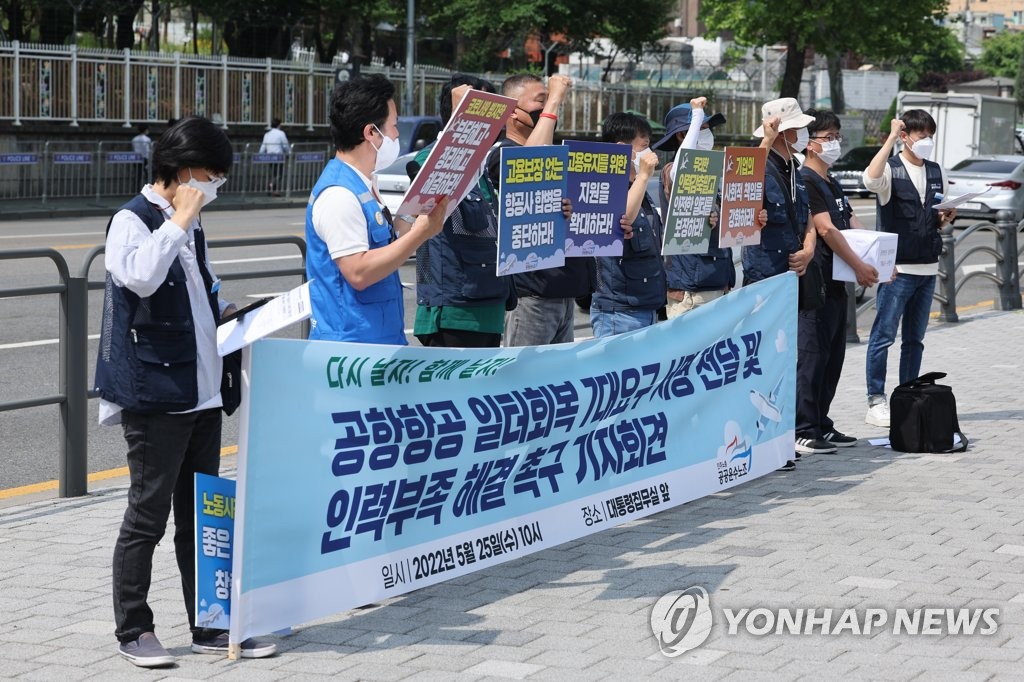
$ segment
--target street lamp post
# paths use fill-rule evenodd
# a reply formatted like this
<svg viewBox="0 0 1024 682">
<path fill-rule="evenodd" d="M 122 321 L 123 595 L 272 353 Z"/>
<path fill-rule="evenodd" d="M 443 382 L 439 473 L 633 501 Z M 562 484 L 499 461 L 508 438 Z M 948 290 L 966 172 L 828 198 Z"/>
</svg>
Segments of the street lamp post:
<svg viewBox="0 0 1024 682">
<path fill-rule="evenodd" d="M 414 115 L 413 104 L 414 72 L 413 73 L 415 50 L 415 0 L 407 0 L 407 12 L 406 51 L 406 71 L 405 78 L 406 80 L 404 98 L 404 110 L 406 115 Z"/>
</svg>

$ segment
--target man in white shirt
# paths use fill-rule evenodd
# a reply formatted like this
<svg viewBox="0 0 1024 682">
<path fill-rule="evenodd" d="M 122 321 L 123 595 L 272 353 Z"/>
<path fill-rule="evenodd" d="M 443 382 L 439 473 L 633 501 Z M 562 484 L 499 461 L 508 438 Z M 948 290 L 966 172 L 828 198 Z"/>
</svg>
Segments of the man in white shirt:
<svg viewBox="0 0 1024 682">
<path fill-rule="evenodd" d="M 898 234 L 896 265 L 897 275 L 892 281 L 878 285 L 875 317 L 869 338 L 866 362 L 868 406 L 865 423 L 885 428 L 891 425 L 885 390 L 888 350 L 894 342 L 902 318 L 902 339 L 899 370 L 899 384 L 919 377 L 923 354 L 923 339 L 927 328 L 938 267 L 937 260 L 942 250 L 941 229 L 955 218 L 955 209 L 937 210 L 933 208 L 946 192 L 946 181 L 940 165 L 928 160 L 934 148 L 935 121 L 927 111 L 915 109 L 892 121 L 890 134 L 863 174 L 865 187 L 876 194 L 878 221 L 876 229 Z M 889 157 L 897 140 L 903 143 L 903 150 L 898 156 Z"/>
<path fill-rule="evenodd" d="M 140 188 L 151 181 L 151 165 L 152 139 L 148 136 L 149 126 L 145 124 L 138 127 L 138 133 L 132 140 L 133 152 L 142 158 L 137 168 L 138 172 L 137 183 Z"/>
<path fill-rule="evenodd" d="M 289 152 L 289 142 L 286 134 L 281 129 L 281 120 L 277 118 L 272 118 L 271 127 L 264 135 L 259 152 L 261 154 L 277 154 L 284 155 Z M 280 181 L 283 170 L 284 160 L 269 164 L 268 194 L 272 196 L 280 196 Z"/>
<path fill-rule="evenodd" d="M 105 261 L 107 273 L 96 377 L 101 425 L 121 424 L 128 448 L 127 459 L 131 482 L 125 512 L 113 556 L 113 600 L 119 653 L 138 667 L 166 667 L 175 662 L 156 637 L 153 613 L 147 602 L 155 547 L 164 534 L 172 506 L 175 524 L 174 545 L 195 653 L 227 654 L 227 631 L 195 627 L 194 473 L 218 475 L 221 443 L 222 362 L 216 348 L 216 323 L 233 308 L 218 298 L 219 282 L 209 267 L 205 236 L 198 217 L 202 207 L 214 199 L 232 165 L 233 151 L 225 133 L 206 118 L 187 117 L 168 129 L 153 148 L 155 181 L 115 213 L 108 226 Z M 242 645 L 242 657 L 271 656 L 276 645 L 247 639 Z"/>
</svg>

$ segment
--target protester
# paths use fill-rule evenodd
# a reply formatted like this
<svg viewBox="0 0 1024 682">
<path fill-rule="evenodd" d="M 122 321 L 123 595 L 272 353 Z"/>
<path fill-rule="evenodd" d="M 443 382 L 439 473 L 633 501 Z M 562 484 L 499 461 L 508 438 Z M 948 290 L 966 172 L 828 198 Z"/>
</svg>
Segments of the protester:
<svg viewBox="0 0 1024 682">
<path fill-rule="evenodd" d="M 590 306 L 591 323 L 595 338 L 607 337 L 652 325 L 657 321 L 657 310 L 665 304 L 665 273 L 661 255 L 663 228 L 661 221 L 647 194 L 647 185 L 658 163 L 657 155 L 650 149 L 651 126 L 644 118 L 630 113 L 614 113 L 602 124 L 602 142 L 631 144 L 630 188 L 627 195 L 626 218 L 632 224 L 632 238 L 624 241 L 622 256 L 596 257 L 597 285 Z"/>
<path fill-rule="evenodd" d="M 743 247 L 742 253 L 744 284 L 752 283 L 790 270 L 802 277 L 813 256 L 816 238 L 814 225 L 810 218 L 806 189 L 793 154 L 805 150 L 808 139 L 807 125 L 815 119 L 802 112 L 796 100 L 792 98 L 782 98 L 765 103 L 761 109 L 765 123 L 754 132 L 755 136 L 765 138 L 764 143 L 769 149 L 765 178 L 763 203 L 767 211 L 767 222 L 761 230 L 760 244 Z M 813 447 L 797 443 L 795 459 L 786 462 L 782 470 L 793 470 L 801 454 L 835 452 L 835 447 L 828 444 Z"/>
<path fill-rule="evenodd" d="M 497 261 L 497 218 L 494 207 L 496 193 L 486 174 L 482 173 L 478 184 L 445 222 L 443 230 L 418 248 L 416 258 L 416 282 L 417 306 L 413 333 L 424 346 L 447 347 L 499 347 L 507 308 L 515 302 L 511 278 L 497 276 L 494 265 Z M 495 87 L 489 82 L 472 76 L 458 74 L 442 87 L 439 106 L 443 125 L 447 125 L 454 109 L 470 89 L 494 93 Z M 431 151 L 432 144 L 419 152 L 410 166 L 417 172 Z"/>
<path fill-rule="evenodd" d="M 669 256 L 665 258 L 666 275 L 668 288 L 666 314 L 671 319 L 723 295 L 735 286 L 735 272 L 732 249 L 718 247 L 718 230 L 713 228 L 707 254 Z M 651 147 L 673 153 L 679 148 L 709 150 L 714 147 L 713 128 L 725 122 L 725 116 L 718 112 L 705 120 L 706 97 L 698 97 L 670 109 L 665 118 L 666 134 Z M 675 179 L 675 161 L 664 166 L 660 179 L 662 219 L 667 222 L 671 189 Z M 717 211 L 712 216 L 712 225 L 717 225 Z"/>
<path fill-rule="evenodd" d="M 878 223 L 876 229 L 898 234 L 896 265 L 898 276 L 890 282 L 879 285 L 876 297 L 876 313 L 869 339 L 866 360 L 868 408 L 865 420 L 868 424 L 889 428 L 890 416 L 885 391 L 888 350 L 893 343 L 902 318 L 902 339 L 898 380 L 902 384 L 919 376 L 924 347 L 923 340 L 927 327 L 938 268 L 937 261 L 942 249 L 941 228 L 955 219 L 956 209 L 937 210 L 933 208 L 946 192 L 947 183 L 941 167 L 929 159 L 934 147 L 935 121 L 927 111 L 915 109 L 905 112 L 900 119 L 892 119 L 890 134 L 863 174 L 865 187 L 876 194 Z M 889 157 L 897 140 L 904 144 L 900 155 Z"/>
<path fill-rule="evenodd" d="M 137 135 L 133 137 L 132 142 L 133 152 L 141 157 L 141 161 L 137 167 L 137 185 L 140 189 L 151 181 L 151 170 L 152 140 L 149 136 L 149 126 L 145 124 L 139 126 Z"/>
<path fill-rule="evenodd" d="M 594 263 L 590 258 L 570 258 L 560 267 L 513 275 L 518 301 L 516 308 L 506 314 L 504 347 L 570 342 L 574 340 L 575 299 L 593 292 L 594 282 Z M 550 76 L 547 89 L 538 77 L 530 75 L 517 75 L 506 79 L 502 85 L 502 94 L 517 99 L 517 106 L 506 125 L 503 146 L 530 146 L 551 144 L 560 107 L 571 86 L 571 79 L 560 75 Z M 496 148 L 490 155 L 487 166 L 493 186 L 498 187 L 500 180 L 500 151 Z"/>
<path fill-rule="evenodd" d="M 795 431 L 798 446 L 810 447 L 821 442 L 840 447 L 850 447 L 858 440 L 837 430 L 828 413 L 839 382 L 845 357 L 847 310 L 847 288 L 845 282 L 833 280 L 833 259 L 836 254 L 852 267 L 860 285 L 867 287 L 878 283 L 878 271 L 857 256 L 842 234 L 842 230 L 862 227 L 837 180 L 827 170 L 841 155 L 841 122 L 833 112 L 808 110 L 806 114 L 815 118 L 808 126 L 809 140 L 801 173 L 807 190 L 811 214 L 817 234 L 814 259 L 820 267 L 826 284 L 825 305 L 815 310 L 800 311 L 798 323 L 798 359 L 796 382 L 796 412 Z"/>
<path fill-rule="evenodd" d="M 332 95 L 330 110 L 331 135 L 336 151 L 313 188 L 306 212 L 307 274 L 310 285 L 312 316 L 309 338 L 383 344 L 406 345 L 402 288 L 398 270 L 419 246 L 442 229 L 448 199 L 442 200 L 429 216 L 399 218 L 394 223 L 370 177 L 396 160 L 400 149 L 393 84 L 382 75 L 373 75 L 349 80 L 337 86 Z"/>
<path fill-rule="evenodd" d="M 288 153 L 290 148 L 287 136 L 281 128 L 281 120 L 275 116 L 272 120 L 270 129 L 264 135 L 259 152 L 261 154 L 279 154 L 284 155 Z M 269 164 L 270 176 L 268 180 L 268 193 L 272 196 L 281 196 L 280 189 L 280 181 L 284 168 L 284 162 L 276 162 Z"/>
<path fill-rule="evenodd" d="M 216 347 L 216 321 L 234 308 L 218 298 L 219 281 L 210 269 L 205 236 L 199 219 L 201 208 L 214 199 L 233 162 L 232 148 L 225 133 L 206 118 L 187 117 L 164 133 L 154 147 L 153 159 L 156 181 L 116 212 L 108 225 L 105 262 L 107 274 L 95 385 L 100 395 L 99 418 L 103 425 L 121 424 L 128 448 L 127 459 L 130 476 L 128 503 L 113 555 L 113 601 L 119 653 L 138 667 L 162 667 L 175 663 L 155 635 L 153 612 L 147 602 L 151 580 L 153 552 L 164 533 L 173 503 L 175 531 L 173 538 L 194 653 L 227 653 L 228 632 L 195 627 L 194 473 L 218 475 L 221 443 L 222 363 Z M 249 639 L 242 643 L 242 656 L 255 658 L 273 655 L 276 645 Z"/>
</svg>

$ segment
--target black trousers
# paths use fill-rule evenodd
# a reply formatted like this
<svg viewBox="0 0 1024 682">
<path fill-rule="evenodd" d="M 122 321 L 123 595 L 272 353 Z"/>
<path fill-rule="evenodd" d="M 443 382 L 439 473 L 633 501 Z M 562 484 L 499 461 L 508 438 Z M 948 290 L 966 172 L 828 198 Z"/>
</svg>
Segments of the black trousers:
<svg viewBox="0 0 1024 682">
<path fill-rule="evenodd" d="M 175 527 L 174 544 L 189 624 L 194 637 L 205 639 L 220 631 L 195 628 L 195 579 L 194 472 L 217 475 L 219 471 L 222 421 L 221 410 L 217 408 L 183 414 L 140 414 L 127 411 L 122 412 L 122 427 L 128 447 L 127 459 L 130 475 L 128 503 L 113 554 L 113 600 L 117 639 L 123 643 L 137 639 L 143 632 L 154 632 L 153 613 L 147 602 L 151 581 L 154 550 L 164 535 L 170 512 L 173 505 Z"/>
<path fill-rule="evenodd" d="M 430 334 L 417 335 L 417 339 L 426 347 L 453 347 L 476 348 L 500 348 L 501 334 L 480 332 L 467 330 L 440 328 L 437 332 Z"/>
<path fill-rule="evenodd" d="M 834 425 L 828 414 L 838 386 L 845 358 L 846 346 L 847 299 L 845 288 L 831 285 L 824 306 L 815 311 L 801 311 L 798 315 L 798 324 L 795 433 L 797 438 L 820 438 L 833 429 Z"/>
</svg>

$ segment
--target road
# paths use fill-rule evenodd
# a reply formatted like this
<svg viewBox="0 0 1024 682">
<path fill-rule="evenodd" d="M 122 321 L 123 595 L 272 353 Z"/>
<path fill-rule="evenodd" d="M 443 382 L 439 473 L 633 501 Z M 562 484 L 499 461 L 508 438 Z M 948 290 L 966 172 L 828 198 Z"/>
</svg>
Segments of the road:
<svg viewBox="0 0 1024 682">
<path fill-rule="evenodd" d="M 53 295 L 0 300 L 0 402 L 54 395 L 58 394 L 58 298 Z M 57 479 L 58 426 L 59 411 L 56 405 L 0 413 L 0 490 Z M 101 218 L 70 218 L 40 221 L 0 221 L 0 250 L 47 247 L 59 251 L 67 261 L 73 275 L 79 272 L 90 249 L 102 243 L 106 220 Z M 302 236 L 304 215 L 299 208 L 211 212 L 205 221 L 208 238 L 215 239 L 289 235 Z M 217 274 L 298 267 L 300 261 L 294 246 L 268 246 L 214 250 L 210 257 Z M 124 444 L 119 429 L 97 426 L 97 400 L 91 400 L 89 422 L 89 472 L 103 472 L 124 466 Z M 0 277 L 0 288 L 48 285 L 58 283 L 55 267 L 46 259 L 4 261 Z M 226 299 L 240 303 L 295 287 L 301 282 L 297 276 L 226 282 L 221 292 Z M 995 297 L 994 285 L 978 278 L 966 284 L 957 301 L 960 306 L 984 305 Z M 102 291 L 89 293 L 89 375 L 91 382 L 99 328 Z M 414 291 L 415 269 L 411 262 L 401 268 L 401 279 L 407 286 L 405 298 L 406 325 L 410 333 L 415 305 Z M 869 228 L 874 226 L 874 208 L 871 200 L 854 200 L 855 210 Z M 225 419 L 224 446 L 237 444 L 237 417 Z M 590 335 L 588 316 L 577 312 L 578 337 Z M 89 275 L 94 282 L 103 280 L 102 256 L 93 262 Z M 871 317 L 869 312 L 857 321 L 862 340 L 866 339 Z M 298 326 L 282 331 L 281 336 L 298 338 Z M 982 263 L 986 257 L 978 255 L 969 263 Z M 992 238 L 978 236 L 974 241 Z"/>
</svg>

